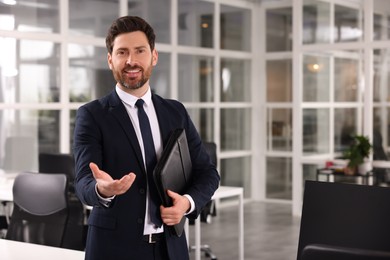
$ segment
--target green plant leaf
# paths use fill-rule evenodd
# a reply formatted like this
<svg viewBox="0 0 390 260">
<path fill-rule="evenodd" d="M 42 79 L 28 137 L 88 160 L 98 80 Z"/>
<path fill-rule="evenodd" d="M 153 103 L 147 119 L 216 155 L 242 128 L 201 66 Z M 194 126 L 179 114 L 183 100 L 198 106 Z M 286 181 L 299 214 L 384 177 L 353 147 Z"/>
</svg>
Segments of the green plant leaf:
<svg viewBox="0 0 390 260">
<path fill-rule="evenodd" d="M 352 137 L 353 141 L 352 143 L 346 151 L 344 151 L 344 158 L 349 160 L 348 167 L 355 167 L 363 163 L 365 158 L 368 158 L 370 154 L 372 147 L 372 146 L 368 138 L 368 137 L 360 135 L 355 135 L 353 136 Z"/>
</svg>

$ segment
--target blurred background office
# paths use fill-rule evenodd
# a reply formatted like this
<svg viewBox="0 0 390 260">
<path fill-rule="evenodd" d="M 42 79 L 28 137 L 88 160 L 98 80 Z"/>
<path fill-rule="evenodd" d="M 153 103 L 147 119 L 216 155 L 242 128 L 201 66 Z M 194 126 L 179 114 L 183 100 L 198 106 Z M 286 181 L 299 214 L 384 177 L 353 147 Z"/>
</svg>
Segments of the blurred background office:
<svg viewBox="0 0 390 260">
<path fill-rule="evenodd" d="M 388 0 L 272 0 L 53 0 L 0 0 L 0 168 L 5 171 L 38 170 L 38 154 L 43 153 L 71 153 L 75 112 L 80 105 L 102 96 L 113 89 L 115 83 L 106 61 L 105 37 L 107 28 L 116 17 L 129 14 L 141 16 L 149 21 L 156 31 L 159 61 L 150 83 L 153 90 L 164 97 L 178 99 L 185 104 L 203 139 L 217 143 L 218 162 L 222 185 L 244 187 L 245 199 L 289 203 L 293 215 L 300 215 L 304 180 L 315 179 L 317 168 L 324 165 L 325 161 L 339 156 L 344 148 L 343 135 L 345 131 L 367 135 L 373 140 L 374 118 L 378 118 L 377 129 L 381 135 L 385 154 L 390 151 L 390 5 Z"/>
</svg>

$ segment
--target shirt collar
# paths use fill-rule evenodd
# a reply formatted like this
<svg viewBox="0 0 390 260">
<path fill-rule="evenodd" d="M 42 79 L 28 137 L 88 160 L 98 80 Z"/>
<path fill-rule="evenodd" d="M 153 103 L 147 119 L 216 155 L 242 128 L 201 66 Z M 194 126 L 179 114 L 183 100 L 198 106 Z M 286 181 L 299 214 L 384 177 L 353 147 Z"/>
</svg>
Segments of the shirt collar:
<svg viewBox="0 0 390 260">
<path fill-rule="evenodd" d="M 131 107 L 135 107 L 135 104 L 136 102 L 139 98 L 126 92 L 119 88 L 117 84 L 116 87 L 116 91 L 120 99 L 125 103 L 131 106 Z M 149 106 L 152 101 L 151 96 L 151 90 L 149 86 L 148 89 L 144 96 L 140 97 L 142 99 L 143 99 L 146 106 Z"/>
</svg>

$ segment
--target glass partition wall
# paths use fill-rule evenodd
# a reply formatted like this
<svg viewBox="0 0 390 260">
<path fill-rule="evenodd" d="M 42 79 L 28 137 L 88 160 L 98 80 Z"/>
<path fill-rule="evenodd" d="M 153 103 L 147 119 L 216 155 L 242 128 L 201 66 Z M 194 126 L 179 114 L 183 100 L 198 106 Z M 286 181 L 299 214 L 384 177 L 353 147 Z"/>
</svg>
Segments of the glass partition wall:
<svg viewBox="0 0 390 260">
<path fill-rule="evenodd" d="M 292 203 L 292 214 L 300 215 L 304 180 L 316 179 L 316 169 L 323 166 L 326 160 L 339 157 L 346 146 L 351 133 L 365 134 L 372 140 L 381 140 L 386 156 L 390 151 L 390 6 L 387 0 L 284 0 L 280 1 L 224 0 L 115 0 L 111 1 L 91 0 L 41 0 L 29 1 L 0 1 L 0 168 L 7 171 L 38 170 L 37 157 L 40 152 L 71 152 L 75 114 L 78 106 L 111 92 L 115 83 L 107 65 L 104 38 L 107 28 L 116 17 L 128 14 L 146 18 L 156 30 L 159 59 L 150 82 L 153 91 L 164 97 L 177 99 L 183 102 L 196 125 L 203 140 L 216 142 L 218 149 L 218 165 L 221 175 L 221 185 L 244 186 L 245 198 Z M 20 162 L 21 150 L 24 160 Z"/>
<path fill-rule="evenodd" d="M 390 6 L 388 1 L 376 0 L 372 1 L 314 0 L 295 0 L 291 1 L 265 1 L 261 8 L 265 32 L 264 60 L 266 88 L 263 93 L 267 97 L 264 106 L 266 114 L 265 178 L 266 182 L 265 198 L 271 200 L 292 200 L 294 215 L 300 214 L 304 181 L 316 179 L 316 170 L 325 165 L 326 160 L 339 158 L 349 143 L 351 134 L 362 134 L 369 137 L 372 143 L 376 143 L 380 140 L 385 151 L 381 156 L 374 150 L 371 156 L 376 160 L 388 158 L 390 138 L 389 115 L 389 96 Z"/>
<path fill-rule="evenodd" d="M 114 89 L 115 82 L 107 63 L 107 52 L 105 46 L 105 35 L 113 20 L 122 15 L 136 15 L 145 18 L 156 31 L 156 47 L 159 54 L 158 64 L 154 69 L 150 83 L 152 90 L 163 97 L 177 99 L 185 104 L 203 140 L 216 142 L 218 149 L 218 165 L 221 171 L 222 185 L 240 186 L 245 187 L 245 197 L 251 197 L 252 151 L 251 134 L 252 96 L 251 89 L 252 45 L 252 12 L 255 4 L 240 0 L 233 4 L 229 1 L 167 0 L 114 0 L 110 1 L 94 0 L 70 0 L 0 1 L 0 169 L 11 172 L 26 170 L 38 171 L 38 154 L 42 152 L 71 153 L 76 109 L 85 103 L 103 96 Z"/>
</svg>

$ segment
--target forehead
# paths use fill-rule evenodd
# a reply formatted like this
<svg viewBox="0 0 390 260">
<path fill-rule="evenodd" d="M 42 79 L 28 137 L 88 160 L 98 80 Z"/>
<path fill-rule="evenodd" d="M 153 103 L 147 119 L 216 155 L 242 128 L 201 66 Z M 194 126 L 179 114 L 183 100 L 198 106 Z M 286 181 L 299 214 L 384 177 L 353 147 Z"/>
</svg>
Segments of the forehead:
<svg viewBox="0 0 390 260">
<path fill-rule="evenodd" d="M 149 43 L 145 33 L 144 33 L 140 31 L 133 31 L 135 32 L 131 32 L 120 34 L 118 35 L 113 42 L 113 49 L 126 48 L 148 47 Z"/>
</svg>

